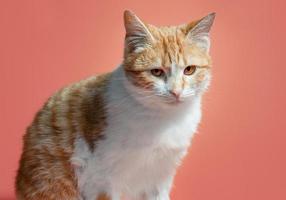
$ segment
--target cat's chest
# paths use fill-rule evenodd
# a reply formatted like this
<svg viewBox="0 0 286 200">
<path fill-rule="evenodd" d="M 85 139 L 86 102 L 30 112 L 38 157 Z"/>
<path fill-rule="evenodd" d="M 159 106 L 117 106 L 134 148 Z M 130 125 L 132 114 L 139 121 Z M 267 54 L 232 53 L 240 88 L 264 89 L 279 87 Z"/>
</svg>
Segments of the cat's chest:
<svg viewBox="0 0 286 200">
<path fill-rule="evenodd" d="M 144 148 L 132 148 L 123 150 L 118 152 L 118 159 L 115 159 L 112 166 L 113 166 L 112 172 L 113 173 L 109 174 L 115 185 L 121 186 L 122 185 L 126 187 L 120 190 L 130 193 L 127 188 L 133 188 L 133 192 L 142 190 L 146 190 L 148 187 L 153 188 L 161 183 L 174 173 L 176 168 L 180 162 L 181 158 L 186 154 L 186 148 L 169 148 L 165 145 L 157 146 L 151 146 Z"/>
<path fill-rule="evenodd" d="M 109 176 L 112 177 L 113 182 L 133 188 L 134 190 L 136 185 L 139 191 L 141 187 L 146 187 L 146 184 L 151 186 L 158 184 L 167 177 L 174 173 L 181 159 L 185 154 L 189 145 L 191 137 L 194 132 L 200 116 L 187 116 L 181 120 L 157 119 L 155 116 L 137 115 L 122 121 L 122 125 L 116 121 L 110 121 L 109 126 L 105 131 L 106 139 L 99 147 L 102 153 L 98 152 L 98 154 L 104 155 L 102 160 L 105 167 L 108 166 L 111 168 Z"/>
<path fill-rule="evenodd" d="M 190 112 L 182 117 L 169 118 L 155 113 L 147 113 L 142 110 L 141 114 L 137 114 L 137 109 L 117 116 L 114 112 L 110 114 L 107 122 L 107 126 L 103 133 L 104 139 L 96 144 L 96 150 L 92 153 L 84 153 L 83 148 L 79 146 L 77 154 L 79 157 L 86 156 L 83 160 L 87 161 L 84 171 L 78 173 L 79 185 L 86 189 L 90 187 L 84 186 L 87 182 L 91 186 L 101 180 L 109 180 L 123 191 L 129 194 L 128 188 L 132 188 L 133 192 L 153 187 L 161 182 L 174 173 L 177 166 L 180 162 L 181 158 L 185 155 L 191 138 L 195 131 L 200 118 L 200 109 L 191 109 Z"/>
</svg>

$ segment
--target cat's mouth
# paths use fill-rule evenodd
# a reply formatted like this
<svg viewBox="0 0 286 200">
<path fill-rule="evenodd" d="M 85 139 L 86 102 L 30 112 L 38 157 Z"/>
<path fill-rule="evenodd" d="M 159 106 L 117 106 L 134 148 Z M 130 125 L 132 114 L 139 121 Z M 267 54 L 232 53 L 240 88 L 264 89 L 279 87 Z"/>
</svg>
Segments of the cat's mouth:
<svg viewBox="0 0 286 200">
<path fill-rule="evenodd" d="M 173 102 L 167 103 L 170 105 L 175 106 L 180 104 L 182 102 L 175 101 Z"/>
<path fill-rule="evenodd" d="M 173 106 L 178 105 L 184 102 L 183 101 L 181 98 L 174 98 L 176 99 L 172 99 L 172 101 L 170 101 L 166 102 L 170 105 L 175 105 Z"/>
</svg>

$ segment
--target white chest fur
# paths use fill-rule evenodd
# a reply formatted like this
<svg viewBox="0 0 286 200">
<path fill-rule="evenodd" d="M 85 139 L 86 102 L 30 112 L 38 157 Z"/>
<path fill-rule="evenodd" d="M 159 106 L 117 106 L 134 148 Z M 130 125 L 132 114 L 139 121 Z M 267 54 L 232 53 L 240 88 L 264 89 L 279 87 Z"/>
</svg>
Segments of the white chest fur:
<svg viewBox="0 0 286 200">
<path fill-rule="evenodd" d="M 200 97 L 194 98 L 188 106 L 184 105 L 179 105 L 178 107 L 165 112 L 153 111 L 137 104 L 134 100 L 130 100 L 121 85 L 115 81 L 110 85 L 108 94 L 106 95 L 107 105 L 107 126 L 104 132 L 105 139 L 99 142 L 96 146 L 95 152 L 91 153 L 83 140 L 79 138 L 76 143 L 76 149 L 72 159 L 80 161 L 81 167 L 76 170 L 80 190 L 87 200 L 94 199 L 97 194 L 103 191 L 110 194 L 113 199 L 118 199 L 122 192 L 132 197 L 137 197 L 144 193 L 153 192 L 163 187 L 170 187 L 170 182 L 181 159 L 185 155 L 192 136 L 196 129 L 201 117 L 200 106 Z"/>
</svg>

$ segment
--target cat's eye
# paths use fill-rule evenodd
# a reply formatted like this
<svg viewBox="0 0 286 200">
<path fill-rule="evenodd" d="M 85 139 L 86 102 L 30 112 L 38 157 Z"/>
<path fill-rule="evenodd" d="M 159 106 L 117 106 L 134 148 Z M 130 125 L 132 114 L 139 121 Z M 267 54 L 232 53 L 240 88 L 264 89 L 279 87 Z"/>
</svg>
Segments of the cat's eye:
<svg viewBox="0 0 286 200">
<path fill-rule="evenodd" d="M 197 66 L 195 65 L 189 65 L 191 66 L 187 66 L 184 70 L 184 74 L 186 75 L 190 75 L 194 74 L 194 73 L 196 70 Z"/>
<path fill-rule="evenodd" d="M 155 68 L 157 69 L 152 69 L 151 72 L 151 74 L 157 77 L 160 77 L 164 75 L 164 71 L 161 69 L 159 69 Z"/>
</svg>

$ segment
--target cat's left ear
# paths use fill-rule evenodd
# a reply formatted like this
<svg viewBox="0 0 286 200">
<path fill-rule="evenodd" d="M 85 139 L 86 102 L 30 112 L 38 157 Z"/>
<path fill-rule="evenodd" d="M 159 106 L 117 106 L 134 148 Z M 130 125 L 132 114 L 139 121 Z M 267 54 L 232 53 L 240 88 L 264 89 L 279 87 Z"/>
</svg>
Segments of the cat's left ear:
<svg viewBox="0 0 286 200">
<path fill-rule="evenodd" d="M 197 21 L 188 25 L 190 28 L 187 33 L 187 36 L 191 43 L 195 43 L 198 47 L 206 51 L 207 52 L 209 52 L 210 46 L 210 39 L 209 34 L 210 30 L 215 18 L 216 13 L 212 13 L 208 15 Z"/>
</svg>

